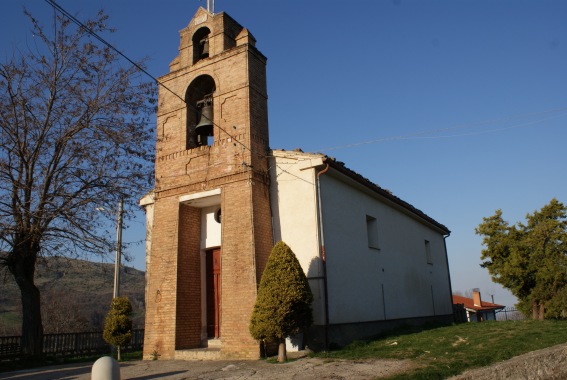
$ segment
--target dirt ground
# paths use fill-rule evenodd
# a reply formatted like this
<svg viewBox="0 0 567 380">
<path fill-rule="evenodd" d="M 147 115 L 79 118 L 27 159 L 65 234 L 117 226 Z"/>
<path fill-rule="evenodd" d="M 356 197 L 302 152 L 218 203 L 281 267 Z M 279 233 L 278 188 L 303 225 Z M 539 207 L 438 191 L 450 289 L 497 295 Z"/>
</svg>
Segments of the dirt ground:
<svg viewBox="0 0 567 380">
<path fill-rule="evenodd" d="M 137 361 L 121 363 L 121 379 L 139 380 L 160 379 L 201 379 L 205 380 L 220 379 L 271 379 L 275 380 L 294 379 L 310 380 L 321 379 L 334 379 L 363 380 L 384 377 L 405 371 L 413 367 L 410 361 L 385 360 L 335 361 L 306 357 L 283 364 L 273 364 L 262 361 L 159 361 Z M 76 379 L 85 380 L 90 379 L 90 374 L 92 363 L 86 364 L 49 367 L 36 370 L 7 373 L 0 373 L 0 379 L 16 379 L 37 380 L 60 379 Z"/>
<path fill-rule="evenodd" d="M 190 369 L 186 372 L 174 375 L 171 379 L 270 379 L 303 379 L 307 380 L 324 379 L 337 379 L 362 380 L 388 376 L 407 370 L 412 364 L 408 362 L 384 360 L 352 361 L 327 361 L 316 358 L 305 358 L 284 364 L 276 365 L 264 362 L 244 362 L 220 363 L 214 368 L 198 368 Z M 139 379 L 138 376 L 124 378 Z"/>
<path fill-rule="evenodd" d="M 503 362 L 497 363 L 490 366 L 468 371 L 458 376 L 450 378 L 450 380 L 499 380 L 503 379 L 526 380 L 552 380 L 567 379 L 567 344 L 562 344 L 522 355 Z"/>
<path fill-rule="evenodd" d="M 136 361 L 121 363 L 121 378 L 133 380 L 168 379 L 207 379 L 269 379 L 274 380 L 295 379 L 316 380 L 314 379 L 354 380 L 378 379 L 410 370 L 416 366 L 409 360 L 331 360 L 316 358 L 304 357 L 284 364 L 273 364 L 262 361 Z M 528 353 L 491 366 L 468 371 L 461 375 L 451 378 L 451 380 L 492 380 L 509 379 L 544 380 L 567 379 L 567 345 L 560 345 Z M 0 373 L 0 379 L 50 380 L 55 379 L 74 379 L 85 380 L 90 379 L 92 363 L 46 367 L 34 370 Z"/>
</svg>

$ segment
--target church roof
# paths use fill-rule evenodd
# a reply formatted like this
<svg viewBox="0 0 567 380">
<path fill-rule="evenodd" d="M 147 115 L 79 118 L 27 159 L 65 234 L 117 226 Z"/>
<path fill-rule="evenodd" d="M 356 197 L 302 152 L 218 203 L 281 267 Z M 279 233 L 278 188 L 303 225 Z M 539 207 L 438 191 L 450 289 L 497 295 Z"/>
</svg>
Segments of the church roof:
<svg viewBox="0 0 567 380">
<path fill-rule="evenodd" d="M 399 206 L 440 229 L 446 234 L 450 234 L 450 230 L 445 226 L 427 215 L 422 211 L 405 201 L 392 194 L 392 192 L 379 186 L 355 171 L 349 168 L 342 162 L 337 160 L 332 157 L 319 153 L 305 153 L 300 149 L 296 149 L 292 151 L 278 150 L 272 150 L 273 154 L 276 155 L 292 157 L 298 159 L 302 158 L 312 160 L 315 158 L 320 158 L 323 163 L 327 164 L 332 168 L 348 177 L 374 192 Z"/>
</svg>

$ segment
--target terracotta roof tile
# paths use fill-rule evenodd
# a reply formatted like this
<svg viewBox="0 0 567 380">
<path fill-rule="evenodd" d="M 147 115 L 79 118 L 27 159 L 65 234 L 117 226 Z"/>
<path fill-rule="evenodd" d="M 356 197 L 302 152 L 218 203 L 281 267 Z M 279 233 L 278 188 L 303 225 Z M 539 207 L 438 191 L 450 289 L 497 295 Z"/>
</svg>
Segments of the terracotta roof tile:
<svg viewBox="0 0 567 380">
<path fill-rule="evenodd" d="M 487 310 L 497 310 L 505 308 L 505 306 L 488 302 L 481 301 L 481 306 L 474 305 L 473 299 L 457 295 L 452 295 L 453 304 L 464 304 L 465 308 L 478 311 Z"/>
</svg>

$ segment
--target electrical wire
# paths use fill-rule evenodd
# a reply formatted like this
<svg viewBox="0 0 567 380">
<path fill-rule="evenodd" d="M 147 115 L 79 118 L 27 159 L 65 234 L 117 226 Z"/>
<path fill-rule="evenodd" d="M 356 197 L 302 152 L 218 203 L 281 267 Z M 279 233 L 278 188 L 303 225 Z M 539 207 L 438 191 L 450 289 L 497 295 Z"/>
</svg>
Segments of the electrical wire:
<svg viewBox="0 0 567 380">
<path fill-rule="evenodd" d="M 172 90 L 162 83 L 141 66 L 135 62 L 108 42 L 106 40 L 90 29 L 80 21 L 63 8 L 53 0 L 44 0 L 55 9 L 61 13 L 97 40 L 103 44 L 107 47 L 114 51 L 125 59 L 139 70 L 149 77 L 158 84 L 170 92 L 175 96 L 185 103 L 185 100 Z"/>
<path fill-rule="evenodd" d="M 521 124 L 486 131 L 470 132 L 472 133 L 444 136 L 422 136 L 436 133 L 453 130 L 469 128 L 476 128 L 476 125 L 459 125 L 450 127 L 421 131 L 409 134 L 369 140 L 338 146 L 321 149 L 318 151 L 326 151 L 344 149 L 365 145 L 398 140 L 447 138 L 456 137 L 477 135 L 522 127 L 529 125 L 536 124 L 542 121 L 562 116 L 559 115 Z M 196 107 L 187 103 L 184 99 L 160 81 L 141 66 L 116 48 L 99 35 L 90 29 L 53 0 L 44 0 L 56 10 L 58 11 L 100 42 L 117 53 L 135 67 L 184 103 L 198 112 Z M 525 117 L 556 112 L 567 111 L 566 107 L 534 113 L 491 120 L 478 123 L 480 126 L 493 123 L 520 117 Z M 254 151 L 244 143 L 230 134 L 227 130 L 211 120 L 211 123 L 220 130 L 228 135 L 245 149 L 261 158 L 267 158 L 271 156 Z M 277 165 L 281 171 L 288 172 Z"/>
<path fill-rule="evenodd" d="M 327 151 L 345 149 L 366 145 L 391 141 L 417 139 L 426 139 L 447 138 L 477 135 L 518 128 L 539 123 L 548 120 L 565 116 L 565 114 L 554 115 L 531 121 L 495 129 L 468 133 L 445 136 L 423 136 L 452 130 L 476 128 L 487 125 L 523 118 L 536 116 L 567 111 L 567 106 L 559 108 L 524 114 L 515 115 L 494 119 L 483 121 L 469 125 L 458 125 L 449 127 L 426 130 L 408 134 L 381 138 L 363 141 L 339 146 L 329 147 L 322 149 L 318 151 Z"/>
<path fill-rule="evenodd" d="M 279 177 L 282 173 L 286 173 L 287 174 L 311 185 L 313 186 L 315 185 L 311 182 L 283 168 L 278 164 L 276 162 L 275 166 L 280 170 L 280 174 L 276 172 L 276 178 Z M 294 165 L 297 163 L 285 163 L 288 165 Z"/>
<path fill-rule="evenodd" d="M 197 108 L 191 104 L 189 104 L 180 96 L 160 81 L 141 66 L 135 62 L 115 47 L 85 25 L 53 0 L 44 0 L 55 9 L 58 11 L 97 40 L 114 51 L 143 73 L 152 79 L 156 83 L 174 95 L 189 107 L 193 108 L 195 111 L 199 112 Z M 245 144 L 228 133 L 229 132 L 211 120 L 211 123 L 232 138 L 236 142 L 249 151 L 261 158 L 265 158 L 267 156 L 261 153 L 255 152 Z"/>
</svg>

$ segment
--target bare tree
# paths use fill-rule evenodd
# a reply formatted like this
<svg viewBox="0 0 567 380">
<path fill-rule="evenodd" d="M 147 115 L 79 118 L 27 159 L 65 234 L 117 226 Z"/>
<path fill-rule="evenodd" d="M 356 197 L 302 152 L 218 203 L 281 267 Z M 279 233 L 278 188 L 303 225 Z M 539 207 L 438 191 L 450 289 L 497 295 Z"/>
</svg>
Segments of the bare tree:
<svg viewBox="0 0 567 380">
<path fill-rule="evenodd" d="M 83 308 L 77 307 L 81 303 L 76 294 L 54 290 L 42 293 L 42 317 L 44 332 L 47 334 L 93 331 L 88 318 L 84 315 L 85 311 Z"/>
<path fill-rule="evenodd" d="M 35 44 L 25 52 L 17 52 L 0 66 L 0 266 L 6 267 L 13 276 L 21 292 L 22 310 L 22 343 L 25 354 L 41 355 L 43 335 L 39 291 L 34 282 L 36 262 L 40 256 L 63 255 L 74 257 L 91 254 L 106 254 L 113 250 L 113 234 L 104 231 L 114 216 L 109 212 L 101 212 L 96 209 L 113 210 L 119 199 L 127 195 L 136 196 L 151 186 L 149 176 L 153 159 L 153 135 L 149 122 L 154 110 L 156 86 L 143 80 L 137 68 L 123 64 L 113 50 L 107 46 L 95 43 L 88 30 L 100 34 L 112 31 L 105 25 L 108 17 L 102 11 L 94 18 L 83 23 L 87 28 L 77 27 L 63 16 L 55 15 L 51 27 L 44 27 L 26 11 L 33 28 Z"/>
</svg>

